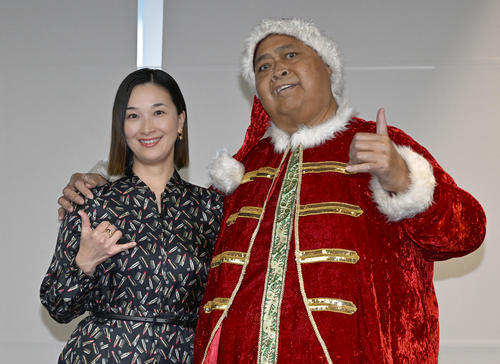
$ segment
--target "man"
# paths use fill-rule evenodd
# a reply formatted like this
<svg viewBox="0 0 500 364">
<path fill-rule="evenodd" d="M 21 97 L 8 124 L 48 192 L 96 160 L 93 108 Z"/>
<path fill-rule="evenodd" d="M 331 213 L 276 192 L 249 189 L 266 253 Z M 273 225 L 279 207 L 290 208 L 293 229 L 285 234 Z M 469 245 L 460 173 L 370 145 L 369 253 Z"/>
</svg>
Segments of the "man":
<svg viewBox="0 0 500 364">
<path fill-rule="evenodd" d="M 485 217 L 482 208 L 472 196 L 458 187 L 426 150 L 401 131 L 386 125 L 384 111 L 380 109 L 375 123 L 356 118 L 343 96 L 343 72 L 336 45 L 312 24 L 297 19 L 279 20 L 269 19 L 260 23 L 250 34 L 242 63 L 242 75 L 256 91 L 252 120 L 242 147 L 233 159 L 223 153 L 211 166 L 214 187 L 226 193 L 223 222 L 216 245 L 196 333 L 195 363 L 436 363 L 438 355 L 438 309 L 432 281 L 434 261 L 465 255 L 480 246 L 485 234 Z"/>
<path fill-rule="evenodd" d="M 457 187 L 426 150 L 401 131 L 386 126 L 384 110 L 378 112 L 376 125 L 356 118 L 343 97 L 342 67 L 335 44 L 309 23 L 293 20 L 265 20 L 250 33 L 242 64 L 244 78 L 256 89 L 253 117 L 243 148 L 236 156 L 244 167 L 244 176 L 238 179 L 238 163 L 223 155 L 212 167 L 215 187 L 226 191 L 225 211 L 212 262 L 196 333 L 195 363 L 435 363 L 438 356 L 438 310 L 432 282 L 433 261 L 467 254 L 477 248 L 484 238 L 485 218 L 481 207 L 473 197 Z"/>
</svg>

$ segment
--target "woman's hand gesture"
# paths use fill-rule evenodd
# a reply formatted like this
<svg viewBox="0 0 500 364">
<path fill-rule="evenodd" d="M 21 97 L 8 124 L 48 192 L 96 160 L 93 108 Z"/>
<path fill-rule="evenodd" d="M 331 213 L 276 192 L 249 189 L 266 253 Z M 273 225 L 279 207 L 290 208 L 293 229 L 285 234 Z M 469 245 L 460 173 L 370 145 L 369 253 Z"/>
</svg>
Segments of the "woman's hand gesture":
<svg viewBox="0 0 500 364">
<path fill-rule="evenodd" d="M 76 263 L 85 274 L 89 275 L 93 275 L 97 266 L 111 257 L 135 246 L 136 242 L 130 242 L 126 244 L 116 244 L 122 236 L 121 232 L 117 230 L 115 226 L 106 221 L 101 222 L 95 229 L 91 228 L 89 217 L 84 211 L 80 210 L 78 213 L 82 219 L 80 245 L 79 250 L 76 256 Z"/>
</svg>

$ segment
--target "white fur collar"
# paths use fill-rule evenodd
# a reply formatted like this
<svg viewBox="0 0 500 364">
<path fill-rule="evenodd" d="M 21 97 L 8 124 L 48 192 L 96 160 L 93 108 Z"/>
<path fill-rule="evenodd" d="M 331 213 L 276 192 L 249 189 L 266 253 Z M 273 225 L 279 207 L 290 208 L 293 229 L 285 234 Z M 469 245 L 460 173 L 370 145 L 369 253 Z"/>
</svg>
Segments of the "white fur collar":
<svg viewBox="0 0 500 364">
<path fill-rule="evenodd" d="M 347 124 L 352 117 L 356 114 L 352 108 L 345 103 L 339 107 L 335 115 L 327 121 L 321 124 L 309 127 L 304 125 L 291 135 L 278 128 L 272 121 L 267 133 L 271 138 L 276 153 L 282 153 L 289 147 L 293 149 L 297 148 L 300 144 L 305 149 L 311 148 L 317 146 L 330 139 L 334 138 L 335 134 L 346 129 Z"/>
<path fill-rule="evenodd" d="M 273 124 L 267 130 L 266 135 L 270 136 L 276 152 L 281 153 L 285 151 L 289 145 L 293 150 L 300 145 L 305 149 L 317 146 L 330 139 L 334 138 L 335 134 L 345 129 L 349 121 L 356 113 L 345 103 L 339 107 L 335 115 L 329 120 L 319 125 L 309 127 L 303 126 L 297 131 L 291 135 L 283 131 Z M 220 150 L 212 161 L 208 169 L 212 185 L 217 189 L 227 194 L 231 193 L 238 187 L 245 172 L 244 166 L 238 161 L 231 157 L 227 150 Z"/>
</svg>

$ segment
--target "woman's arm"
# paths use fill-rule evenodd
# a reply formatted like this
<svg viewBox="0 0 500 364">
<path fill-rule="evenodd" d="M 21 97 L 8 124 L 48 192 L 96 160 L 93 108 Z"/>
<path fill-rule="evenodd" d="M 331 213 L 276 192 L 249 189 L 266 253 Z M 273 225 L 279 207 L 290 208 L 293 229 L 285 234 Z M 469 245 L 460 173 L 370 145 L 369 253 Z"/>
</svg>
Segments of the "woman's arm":
<svg viewBox="0 0 500 364">
<path fill-rule="evenodd" d="M 57 321 L 63 323 L 69 322 L 84 313 L 87 309 L 91 294 L 97 279 L 97 275 L 93 276 L 86 275 L 76 263 L 76 256 L 79 248 L 81 220 L 76 210 L 67 214 L 60 227 L 55 250 L 51 263 L 42 282 L 40 290 L 40 298 L 42 303 L 47 309 L 50 315 Z"/>
<path fill-rule="evenodd" d="M 102 221 L 93 230 L 89 218 L 85 210 L 93 210 L 91 209 L 78 207 L 76 211 L 67 215 L 60 229 L 53 259 L 41 286 L 40 295 L 42 303 L 47 309 L 52 317 L 59 322 L 68 322 L 80 315 L 87 310 L 91 295 L 99 273 L 96 267 L 109 258 L 135 246 L 135 241 L 124 244 L 117 244 L 123 234 L 107 221 Z"/>
</svg>

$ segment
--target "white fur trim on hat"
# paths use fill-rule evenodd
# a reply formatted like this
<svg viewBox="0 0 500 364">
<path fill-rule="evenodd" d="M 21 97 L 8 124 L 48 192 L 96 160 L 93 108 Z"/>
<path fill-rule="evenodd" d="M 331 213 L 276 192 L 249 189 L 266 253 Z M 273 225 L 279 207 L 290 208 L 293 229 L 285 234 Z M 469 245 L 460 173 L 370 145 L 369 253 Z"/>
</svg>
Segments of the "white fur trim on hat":
<svg viewBox="0 0 500 364">
<path fill-rule="evenodd" d="M 209 170 L 209 175 L 211 179 L 211 184 L 218 190 L 227 194 L 232 193 L 240 184 L 245 171 L 244 165 L 231 156 L 225 148 L 221 150 L 217 151 L 215 158 L 211 162 L 208 168 Z"/>
<path fill-rule="evenodd" d="M 272 34 L 276 34 L 287 35 L 298 39 L 315 50 L 319 54 L 322 59 L 332 70 L 331 79 L 331 86 L 332 92 L 338 104 L 342 104 L 344 83 L 343 76 L 343 67 L 341 57 L 336 43 L 331 39 L 322 33 L 312 22 L 308 22 L 298 18 L 286 19 L 271 19 L 262 20 L 250 33 L 246 41 L 246 48 L 243 53 L 241 67 L 241 72 L 243 77 L 248 83 L 251 89 L 255 92 L 254 55 L 256 47 L 260 41 Z"/>
<path fill-rule="evenodd" d="M 410 218 L 428 209 L 433 202 L 434 190 L 436 183 L 432 167 L 428 161 L 422 156 L 414 151 L 409 146 L 396 146 L 397 151 L 405 161 L 409 171 L 410 185 L 407 191 L 401 193 L 393 194 L 385 191 L 376 177 L 372 177 L 370 184 L 374 200 L 380 212 L 384 214 L 389 221 L 399 221 L 403 219 Z"/>
<path fill-rule="evenodd" d="M 349 121 L 355 114 L 354 110 L 344 102 L 337 110 L 334 116 L 328 120 L 320 124 L 312 126 L 302 125 L 297 131 L 290 135 L 277 127 L 273 122 L 268 129 L 268 134 L 271 138 L 276 153 L 283 153 L 289 146 L 293 149 L 297 148 L 300 144 L 305 149 L 311 148 L 319 145 L 330 139 L 334 138 L 335 134 L 342 131 L 346 128 Z"/>
</svg>

